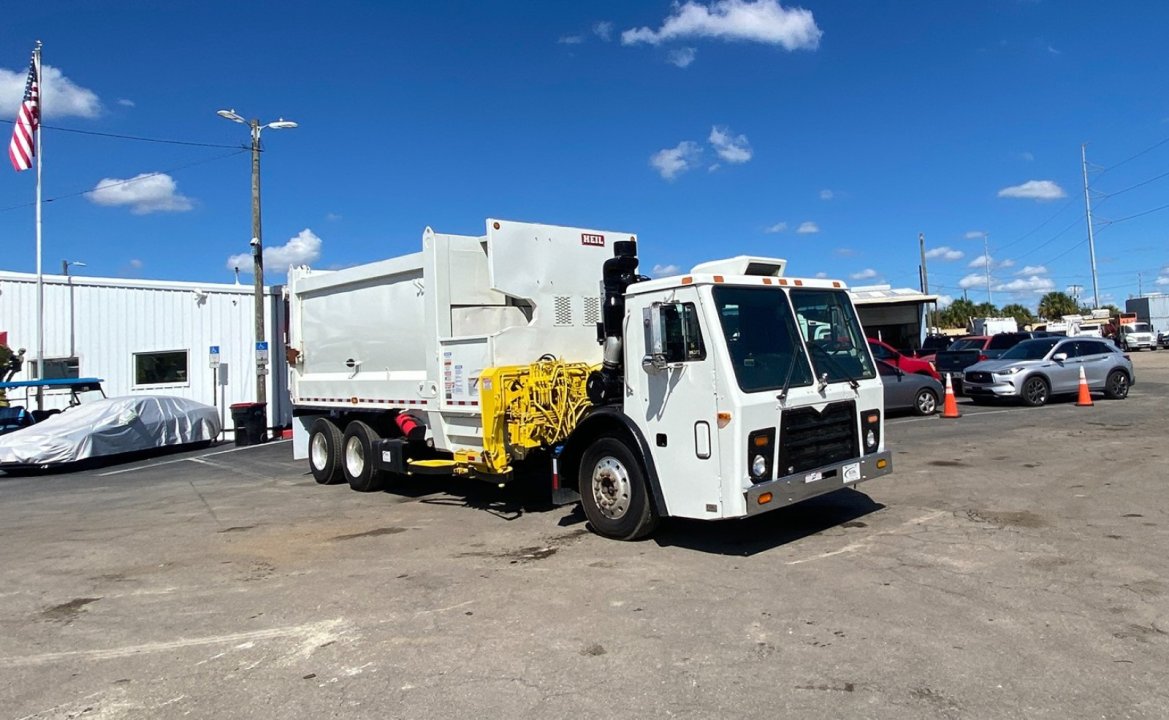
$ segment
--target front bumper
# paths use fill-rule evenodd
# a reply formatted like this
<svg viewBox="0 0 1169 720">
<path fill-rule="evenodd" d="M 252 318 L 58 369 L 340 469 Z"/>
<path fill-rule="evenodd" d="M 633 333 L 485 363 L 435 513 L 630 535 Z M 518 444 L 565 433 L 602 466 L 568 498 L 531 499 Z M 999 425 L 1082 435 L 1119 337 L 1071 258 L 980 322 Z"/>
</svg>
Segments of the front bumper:
<svg viewBox="0 0 1169 720">
<path fill-rule="evenodd" d="M 753 486 L 745 491 L 748 517 L 786 506 L 888 474 L 892 471 L 892 455 L 889 450 L 843 462 L 824 466 L 815 470 L 802 472 Z M 760 497 L 769 493 L 772 499 L 766 503 L 760 503 Z"/>
</svg>

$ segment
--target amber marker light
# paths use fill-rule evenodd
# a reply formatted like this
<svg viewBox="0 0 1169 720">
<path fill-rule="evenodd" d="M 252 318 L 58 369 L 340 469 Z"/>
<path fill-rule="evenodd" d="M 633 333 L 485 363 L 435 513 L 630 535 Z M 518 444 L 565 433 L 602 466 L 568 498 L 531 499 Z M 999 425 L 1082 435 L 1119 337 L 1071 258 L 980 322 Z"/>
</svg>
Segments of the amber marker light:
<svg viewBox="0 0 1169 720">
<path fill-rule="evenodd" d="M 884 469 L 887 465 L 887 461 L 884 459 L 878 459 L 876 462 L 876 467 L 879 469 Z"/>
<path fill-rule="evenodd" d="M 765 492 L 760 495 L 757 500 L 759 505 L 763 505 L 767 504 L 771 502 L 773 498 L 773 494 L 770 492 Z"/>
<path fill-rule="evenodd" d="M 731 422 L 732 416 L 730 412 L 717 412 L 717 422 L 719 429 L 724 428 Z"/>
</svg>

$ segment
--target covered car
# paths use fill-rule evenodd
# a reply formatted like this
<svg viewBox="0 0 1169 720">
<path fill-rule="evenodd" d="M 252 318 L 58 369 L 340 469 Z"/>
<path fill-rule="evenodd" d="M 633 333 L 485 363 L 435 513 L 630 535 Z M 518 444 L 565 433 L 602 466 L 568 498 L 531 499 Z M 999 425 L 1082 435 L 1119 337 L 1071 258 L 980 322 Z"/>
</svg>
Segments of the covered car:
<svg viewBox="0 0 1169 720">
<path fill-rule="evenodd" d="M 0 436 L 0 470 L 37 469 L 126 454 L 212 442 L 221 433 L 221 424 L 215 407 L 180 397 L 152 395 L 103 398 L 45 418 L 34 425 Z"/>
</svg>

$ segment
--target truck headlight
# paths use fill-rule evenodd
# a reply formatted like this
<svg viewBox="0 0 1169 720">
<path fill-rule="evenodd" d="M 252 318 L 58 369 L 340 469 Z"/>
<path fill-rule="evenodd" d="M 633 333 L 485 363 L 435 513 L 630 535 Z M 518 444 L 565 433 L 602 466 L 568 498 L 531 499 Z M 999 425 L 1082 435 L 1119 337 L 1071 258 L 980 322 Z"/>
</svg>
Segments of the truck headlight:
<svg viewBox="0 0 1169 720">
<path fill-rule="evenodd" d="M 877 410 L 868 410 L 861 413 L 863 439 L 865 444 L 864 453 L 869 454 L 877 451 L 880 443 L 881 413 Z"/>
<path fill-rule="evenodd" d="M 871 449 L 876 447 L 877 441 L 876 435 L 872 429 L 869 429 L 865 437 L 866 448 Z"/>
<path fill-rule="evenodd" d="M 756 455 L 752 461 L 751 470 L 752 476 L 755 478 L 762 478 L 765 474 L 767 470 L 767 463 L 765 458 L 761 455 Z"/>
<path fill-rule="evenodd" d="M 751 432 L 748 437 L 748 445 L 746 457 L 750 458 L 749 476 L 752 483 L 758 483 L 773 480 L 773 469 L 775 453 L 775 446 L 776 428 L 770 428 Z"/>
</svg>

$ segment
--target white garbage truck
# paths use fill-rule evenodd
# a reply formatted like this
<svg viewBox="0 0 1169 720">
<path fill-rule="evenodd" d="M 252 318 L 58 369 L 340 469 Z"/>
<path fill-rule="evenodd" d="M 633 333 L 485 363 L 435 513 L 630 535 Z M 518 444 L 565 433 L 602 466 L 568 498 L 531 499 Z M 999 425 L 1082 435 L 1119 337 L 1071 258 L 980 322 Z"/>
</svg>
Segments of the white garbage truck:
<svg viewBox="0 0 1169 720">
<path fill-rule="evenodd" d="M 885 448 L 882 385 L 845 284 L 836 280 L 787 278 L 782 259 L 742 256 L 702 263 L 683 276 L 652 279 L 638 273 L 637 237 L 629 233 L 487 219 L 485 235 L 453 235 L 424 230 L 421 252 L 335 271 L 292 268 L 288 277 L 289 325 L 287 335 L 295 454 L 322 484 L 346 481 L 359 492 L 380 489 L 396 477 L 429 474 L 464 475 L 503 484 L 518 474 L 544 476 L 556 503 L 580 501 L 593 530 L 604 536 L 628 540 L 648 535 L 664 516 L 705 519 L 743 518 L 844 488 L 891 472 L 891 454 Z"/>
</svg>

